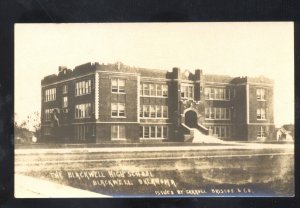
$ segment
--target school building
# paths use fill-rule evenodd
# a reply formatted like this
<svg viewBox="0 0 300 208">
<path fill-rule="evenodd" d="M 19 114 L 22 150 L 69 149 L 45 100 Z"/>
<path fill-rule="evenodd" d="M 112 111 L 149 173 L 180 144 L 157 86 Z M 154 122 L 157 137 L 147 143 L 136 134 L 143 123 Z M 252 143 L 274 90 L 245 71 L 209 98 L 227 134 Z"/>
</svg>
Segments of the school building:
<svg viewBox="0 0 300 208">
<path fill-rule="evenodd" d="M 197 69 L 193 72 L 176 68 L 169 70 L 138 68 L 125 65 L 119 62 L 114 64 L 100 64 L 96 62 L 77 66 L 72 70 L 60 65 L 58 73 L 44 77 L 41 82 L 41 125 L 42 139 L 47 142 L 80 143 L 134 142 L 152 141 L 168 141 L 181 142 L 193 140 L 193 131 L 198 131 L 204 135 L 211 135 L 224 140 L 250 141 L 255 140 L 270 140 L 275 128 L 273 114 L 273 81 L 265 77 L 232 77 L 225 75 L 213 75 L 204 73 L 201 69 Z"/>
</svg>

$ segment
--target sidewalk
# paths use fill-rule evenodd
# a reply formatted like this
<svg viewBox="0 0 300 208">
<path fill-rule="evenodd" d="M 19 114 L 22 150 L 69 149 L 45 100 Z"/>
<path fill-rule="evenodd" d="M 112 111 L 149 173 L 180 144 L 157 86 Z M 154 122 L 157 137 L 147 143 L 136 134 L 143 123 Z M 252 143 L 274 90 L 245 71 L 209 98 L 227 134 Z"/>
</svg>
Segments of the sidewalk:
<svg viewBox="0 0 300 208">
<path fill-rule="evenodd" d="M 45 154 L 64 154 L 89 153 L 112 152 L 151 152 L 164 151 L 162 152 L 171 151 L 182 151 L 205 150 L 216 150 L 239 149 L 239 150 L 243 149 L 247 150 L 252 149 L 294 149 L 294 144 L 273 144 L 251 143 L 243 143 L 231 142 L 227 142 L 223 145 L 206 145 L 200 146 L 202 145 L 192 146 L 158 146 L 152 147 L 154 146 L 146 147 L 113 147 L 109 148 L 107 147 L 103 148 L 99 147 L 88 147 L 76 148 L 72 147 L 58 148 L 42 148 L 36 149 L 38 148 L 30 149 L 15 149 L 15 155 Z"/>
<path fill-rule="evenodd" d="M 73 197 L 80 198 L 99 198 L 99 197 L 103 198 L 112 197 L 110 196 L 104 195 L 93 192 L 88 191 L 75 188 L 59 184 L 52 182 L 23 175 L 17 174 L 15 174 L 15 191 L 14 196 L 17 198 L 75 198 Z"/>
</svg>

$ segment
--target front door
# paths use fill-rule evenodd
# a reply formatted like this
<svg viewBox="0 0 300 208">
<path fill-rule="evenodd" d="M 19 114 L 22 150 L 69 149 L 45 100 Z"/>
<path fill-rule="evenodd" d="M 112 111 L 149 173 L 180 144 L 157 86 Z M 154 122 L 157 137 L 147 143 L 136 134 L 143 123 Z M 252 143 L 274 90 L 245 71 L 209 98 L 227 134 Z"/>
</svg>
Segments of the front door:
<svg viewBox="0 0 300 208">
<path fill-rule="evenodd" d="M 188 127 L 192 128 L 196 128 L 197 126 L 198 121 L 197 117 L 197 113 L 195 111 L 191 110 L 190 110 L 186 112 L 185 115 L 185 123 Z"/>
</svg>

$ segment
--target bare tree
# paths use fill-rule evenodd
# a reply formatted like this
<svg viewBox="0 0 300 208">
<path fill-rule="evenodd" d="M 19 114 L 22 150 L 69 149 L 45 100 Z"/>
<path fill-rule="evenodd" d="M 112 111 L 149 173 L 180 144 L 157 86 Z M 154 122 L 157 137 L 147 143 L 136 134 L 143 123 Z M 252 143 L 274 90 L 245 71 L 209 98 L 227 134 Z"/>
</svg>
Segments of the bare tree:
<svg viewBox="0 0 300 208">
<path fill-rule="evenodd" d="M 15 119 L 14 123 L 15 133 L 15 137 L 22 137 L 27 140 L 32 138 L 26 138 L 29 134 L 27 133 L 32 132 L 33 132 L 34 136 L 38 138 L 39 140 L 40 136 L 41 126 L 40 117 L 40 113 L 36 111 L 36 112 L 33 113 L 27 116 L 26 119 L 22 120 L 19 124 Z M 15 116 L 16 118 L 16 113 Z"/>
</svg>

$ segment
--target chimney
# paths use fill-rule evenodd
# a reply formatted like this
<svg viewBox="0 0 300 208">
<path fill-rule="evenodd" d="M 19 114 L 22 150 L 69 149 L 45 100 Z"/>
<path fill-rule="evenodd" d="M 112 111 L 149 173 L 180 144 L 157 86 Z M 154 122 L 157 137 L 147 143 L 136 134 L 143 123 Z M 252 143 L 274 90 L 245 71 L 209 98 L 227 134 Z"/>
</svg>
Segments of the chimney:
<svg viewBox="0 0 300 208">
<path fill-rule="evenodd" d="M 178 67 L 174 67 L 173 70 L 173 78 L 175 79 L 179 79 L 180 77 L 180 69 Z"/>
<path fill-rule="evenodd" d="M 195 72 L 196 80 L 200 80 L 202 76 L 203 73 L 201 69 L 196 69 Z"/>
<path fill-rule="evenodd" d="M 67 68 L 66 66 L 59 66 L 59 73 L 63 72 L 64 69 L 68 69 Z"/>
</svg>

